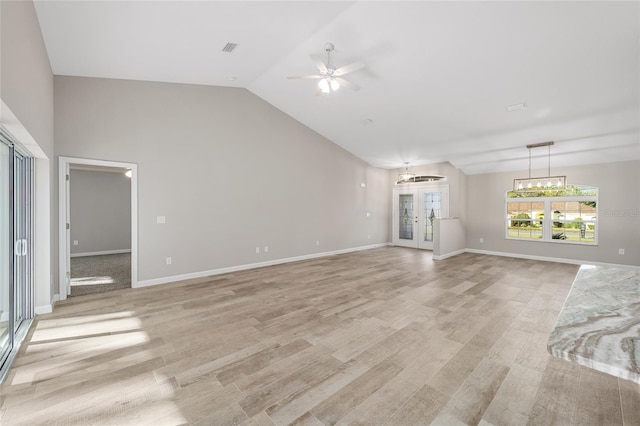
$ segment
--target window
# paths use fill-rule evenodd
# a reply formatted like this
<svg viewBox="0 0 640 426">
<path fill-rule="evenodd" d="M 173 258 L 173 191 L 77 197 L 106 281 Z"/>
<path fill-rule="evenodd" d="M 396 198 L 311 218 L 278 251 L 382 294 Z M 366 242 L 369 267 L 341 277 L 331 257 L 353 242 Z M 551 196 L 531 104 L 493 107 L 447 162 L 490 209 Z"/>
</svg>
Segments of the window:
<svg viewBox="0 0 640 426">
<path fill-rule="evenodd" d="M 506 197 L 506 238 L 530 241 L 539 241 L 581 244 L 597 244 L 597 188 L 573 185 L 561 190 L 508 191 Z"/>
</svg>

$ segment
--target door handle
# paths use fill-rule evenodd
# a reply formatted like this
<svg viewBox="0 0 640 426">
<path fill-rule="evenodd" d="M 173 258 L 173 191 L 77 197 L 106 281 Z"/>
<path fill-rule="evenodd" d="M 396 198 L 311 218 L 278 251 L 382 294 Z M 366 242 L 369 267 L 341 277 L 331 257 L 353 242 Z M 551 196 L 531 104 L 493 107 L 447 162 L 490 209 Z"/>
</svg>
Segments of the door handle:
<svg viewBox="0 0 640 426">
<path fill-rule="evenodd" d="M 16 240 L 16 241 L 14 245 L 14 254 L 17 256 L 25 256 L 27 253 L 27 240 L 25 239 Z"/>
</svg>

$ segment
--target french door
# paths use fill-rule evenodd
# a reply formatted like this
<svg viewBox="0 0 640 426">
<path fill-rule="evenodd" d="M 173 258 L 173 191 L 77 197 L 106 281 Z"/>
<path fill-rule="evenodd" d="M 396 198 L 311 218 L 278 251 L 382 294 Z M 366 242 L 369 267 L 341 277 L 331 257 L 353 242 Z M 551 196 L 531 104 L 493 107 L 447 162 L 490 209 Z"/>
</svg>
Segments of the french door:
<svg viewBox="0 0 640 426">
<path fill-rule="evenodd" d="M 393 245 L 433 250 L 434 232 L 433 222 L 437 218 L 448 217 L 449 204 L 448 195 L 448 185 L 438 184 L 428 184 L 417 187 L 408 185 L 403 188 L 395 188 L 393 192 Z"/>
<path fill-rule="evenodd" d="M 0 131 L 0 303 L 0 379 L 6 372 L 8 361 L 16 347 L 18 334 L 23 334 L 27 321 L 33 317 L 33 281 L 31 244 L 32 240 L 33 159 L 18 147 L 4 132 Z"/>
</svg>

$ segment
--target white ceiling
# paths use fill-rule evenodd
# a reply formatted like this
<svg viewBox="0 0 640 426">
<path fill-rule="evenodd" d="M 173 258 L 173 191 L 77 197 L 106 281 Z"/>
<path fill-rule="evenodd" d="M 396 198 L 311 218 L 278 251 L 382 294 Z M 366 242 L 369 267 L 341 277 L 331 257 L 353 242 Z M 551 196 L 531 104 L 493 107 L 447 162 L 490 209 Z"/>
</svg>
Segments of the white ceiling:
<svg viewBox="0 0 640 426">
<path fill-rule="evenodd" d="M 362 1 L 358 2 L 266 1 L 169 1 L 36 1 L 36 8 L 54 74 L 244 87 L 375 167 L 398 168 L 406 161 L 414 165 L 448 161 L 468 174 L 527 169 L 528 160 L 527 144 L 554 140 L 552 167 L 640 159 L 640 2 L 500 2 Z M 286 76 L 316 73 L 308 54 L 323 55 L 327 40 L 337 46 L 331 61 L 338 66 L 361 60 L 367 66 L 347 77 L 362 88 L 356 92 L 344 88 L 329 95 L 315 97 L 315 80 L 288 80 Z M 546 167 L 546 150 L 534 151 L 534 168 Z M 505 106 L 526 102 L 527 109 L 506 113 Z M 233 53 L 220 52 L 228 41 L 239 44 Z"/>
</svg>

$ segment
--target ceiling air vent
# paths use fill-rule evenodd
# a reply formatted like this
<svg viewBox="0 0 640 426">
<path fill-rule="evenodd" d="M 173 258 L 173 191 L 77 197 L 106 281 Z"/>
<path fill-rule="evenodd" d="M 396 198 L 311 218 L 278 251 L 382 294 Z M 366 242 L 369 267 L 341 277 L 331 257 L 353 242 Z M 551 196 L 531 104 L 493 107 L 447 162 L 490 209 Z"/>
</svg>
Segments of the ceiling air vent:
<svg viewBox="0 0 640 426">
<path fill-rule="evenodd" d="M 407 179 L 399 180 L 395 183 L 398 184 L 417 183 L 422 182 L 433 182 L 440 181 L 445 179 L 447 178 L 443 176 L 433 175 L 419 175 Z"/>
<path fill-rule="evenodd" d="M 225 52 L 230 53 L 239 45 L 235 43 L 228 42 L 224 47 L 221 52 Z"/>
</svg>

